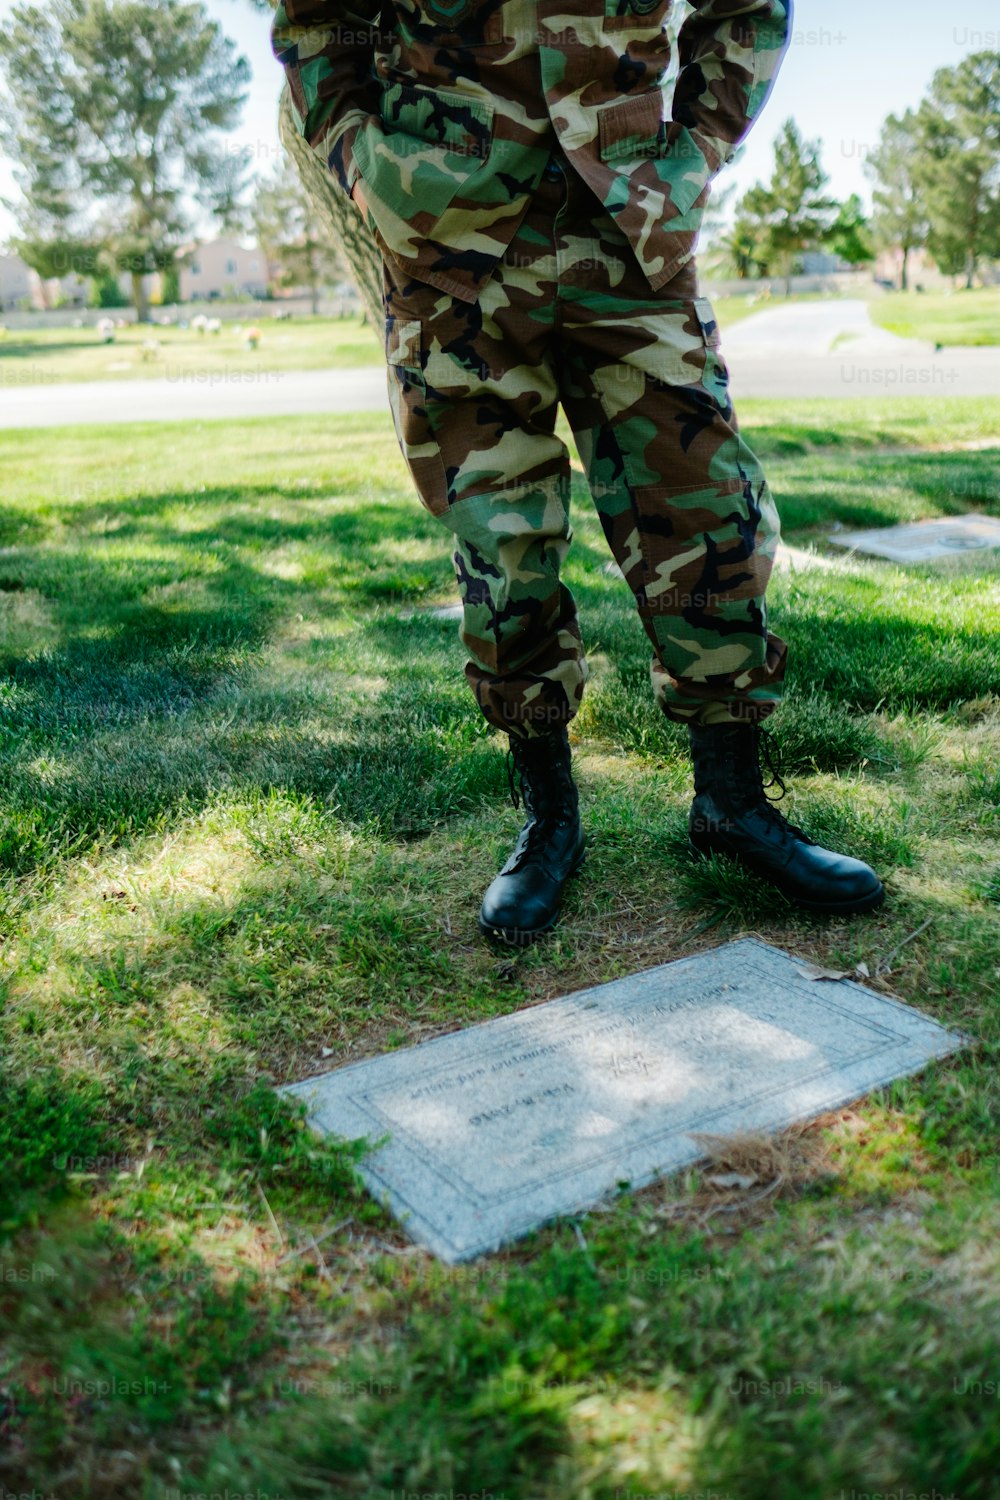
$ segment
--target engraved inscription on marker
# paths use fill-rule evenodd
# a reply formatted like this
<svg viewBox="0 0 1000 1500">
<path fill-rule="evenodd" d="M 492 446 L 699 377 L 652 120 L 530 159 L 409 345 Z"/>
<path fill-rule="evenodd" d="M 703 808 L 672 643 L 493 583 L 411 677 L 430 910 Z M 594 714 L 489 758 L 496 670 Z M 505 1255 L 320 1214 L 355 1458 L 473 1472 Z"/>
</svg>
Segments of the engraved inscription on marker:
<svg viewBox="0 0 1000 1500">
<path fill-rule="evenodd" d="M 771 1129 L 820 1113 L 955 1049 L 962 1041 L 916 1011 L 849 981 L 811 981 L 791 957 L 751 938 L 293 1085 L 288 1092 L 306 1098 L 313 1126 L 343 1137 L 390 1138 L 367 1156 L 362 1172 L 371 1189 L 403 1220 L 412 1236 L 449 1262 L 461 1260 L 512 1239 L 552 1217 L 591 1206 L 623 1179 L 636 1186 L 698 1158 L 692 1132 Z"/>
</svg>

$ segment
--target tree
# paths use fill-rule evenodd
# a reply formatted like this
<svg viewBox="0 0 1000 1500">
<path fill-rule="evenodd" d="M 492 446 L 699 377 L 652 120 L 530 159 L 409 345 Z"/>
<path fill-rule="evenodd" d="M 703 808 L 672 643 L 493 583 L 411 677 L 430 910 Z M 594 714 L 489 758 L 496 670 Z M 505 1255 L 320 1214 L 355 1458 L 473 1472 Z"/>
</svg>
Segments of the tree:
<svg viewBox="0 0 1000 1500">
<path fill-rule="evenodd" d="M 111 272 L 99 272 L 91 281 L 88 306 L 101 309 L 119 309 L 128 305 L 128 298 L 122 291 L 117 276 Z"/>
<path fill-rule="evenodd" d="M 781 271 L 786 280 L 786 293 L 790 292 L 790 280 L 802 253 L 821 244 L 828 233 L 837 204 L 822 193 L 828 179 L 819 162 L 819 142 L 804 142 L 793 120 L 789 119 L 784 124 L 775 143 L 775 166 L 770 185 L 758 183 L 746 193 L 738 206 L 738 217 L 746 227 L 753 226 L 758 245 L 757 259 Z"/>
<path fill-rule="evenodd" d="M 940 69 L 933 77 L 929 93 L 916 112 L 919 146 L 917 175 L 926 197 L 930 226 L 928 242 L 938 266 L 948 274 L 965 273 L 967 287 L 973 287 L 980 258 L 1000 254 L 1000 52 L 981 52 L 965 58 L 957 67 Z"/>
<path fill-rule="evenodd" d="M 282 160 L 270 177 L 259 183 L 252 214 L 257 239 L 268 261 L 280 266 L 278 284 L 285 286 L 307 286 L 310 292 L 313 315 L 317 313 L 321 287 L 330 281 L 344 277 L 345 269 L 336 249 L 304 190 L 299 174 L 284 154 Z"/>
<path fill-rule="evenodd" d="M 239 152 L 225 151 L 219 159 L 218 166 L 206 204 L 215 219 L 222 234 L 237 237 L 245 235 L 251 223 L 252 216 L 250 204 L 246 200 L 245 195 L 251 186 L 248 156 Z"/>
<path fill-rule="evenodd" d="M 233 200 L 232 163 L 216 143 L 216 133 L 236 124 L 246 95 L 250 67 L 199 3 L 170 0 L 55 0 L 46 6 L 16 5 L 0 35 L 0 60 L 9 94 L 0 111 L 0 139 L 15 163 L 15 175 L 26 201 L 12 206 L 21 232 L 17 247 L 25 258 L 48 241 L 102 243 L 130 275 L 139 321 L 149 320 L 143 275 L 170 267 L 177 246 L 190 233 L 193 218 L 184 190 L 193 191 L 212 209 Z"/>
<path fill-rule="evenodd" d="M 828 231 L 827 242 L 832 252 L 852 266 L 859 266 L 874 259 L 874 249 L 871 238 L 868 217 L 864 214 L 859 194 L 852 194 L 839 207 L 836 218 Z"/>
<path fill-rule="evenodd" d="M 278 117 L 280 139 L 294 164 L 326 245 L 336 248 L 342 254 L 365 308 L 367 320 L 378 330 L 383 320 L 382 265 L 381 254 L 365 219 L 341 188 L 330 171 L 296 128 L 287 86 L 282 91 Z"/>
<path fill-rule="evenodd" d="M 912 252 L 926 244 L 930 228 L 920 170 L 921 148 L 916 115 L 911 109 L 899 117 L 890 114 L 883 124 L 879 144 L 865 159 L 865 170 L 874 183 L 872 228 L 876 246 L 885 249 L 902 249 L 901 290 L 907 290 L 909 259 Z"/>
<path fill-rule="evenodd" d="M 165 306 L 176 305 L 181 301 L 180 282 L 180 273 L 178 265 L 175 261 L 163 274 L 161 284 L 161 303 Z"/>
<path fill-rule="evenodd" d="M 288 88 L 286 83 L 281 90 L 278 118 L 280 139 L 298 176 L 324 245 L 340 254 L 361 297 L 367 318 L 375 328 L 381 327 L 383 316 L 381 254 L 366 220 L 344 192 L 328 168 L 296 128 Z M 250 0 L 251 6 L 260 13 L 274 9 L 274 0 Z"/>
<path fill-rule="evenodd" d="M 766 230 L 759 220 L 750 217 L 741 209 L 737 214 L 729 231 L 720 240 L 720 248 L 737 278 L 744 279 L 768 275 L 769 268 L 766 258 Z"/>
</svg>

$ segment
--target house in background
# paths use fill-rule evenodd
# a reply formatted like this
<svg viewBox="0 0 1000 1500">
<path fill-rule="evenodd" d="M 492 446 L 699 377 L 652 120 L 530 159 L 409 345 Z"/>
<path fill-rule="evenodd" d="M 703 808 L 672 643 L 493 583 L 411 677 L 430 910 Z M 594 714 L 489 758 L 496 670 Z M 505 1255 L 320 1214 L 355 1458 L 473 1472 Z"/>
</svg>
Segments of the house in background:
<svg viewBox="0 0 1000 1500">
<path fill-rule="evenodd" d="M 181 301 L 222 300 L 236 296 L 265 297 L 268 289 L 268 267 L 265 255 L 259 247 L 247 247 L 230 238 L 220 238 L 210 241 L 192 243 L 182 248 L 178 255 Z"/>
<path fill-rule="evenodd" d="M 16 309 L 25 304 L 25 298 L 30 300 L 32 293 L 32 282 L 38 279 L 22 259 L 15 254 L 0 254 L 0 312 Z"/>
<path fill-rule="evenodd" d="M 71 272 L 64 276 L 43 279 L 15 253 L 0 254 L 0 312 L 16 310 L 43 310 L 58 307 L 81 307 L 87 305 L 88 281 Z"/>
<path fill-rule="evenodd" d="M 243 244 L 229 237 L 202 242 L 192 240 L 179 248 L 176 258 L 181 303 L 225 301 L 233 299 L 268 298 L 269 282 L 277 276 L 278 268 L 269 264 L 266 254 L 259 246 Z M 44 281 L 15 253 L 0 253 L 0 311 L 87 307 L 92 283 L 72 273 Z M 144 277 L 145 292 L 153 306 L 162 305 L 165 278 L 157 271 Z M 130 275 L 125 271 L 116 278 L 126 306 L 133 290 Z M 283 287 L 280 296 L 290 298 L 308 295 L 309 288 Z"/>
</svg>

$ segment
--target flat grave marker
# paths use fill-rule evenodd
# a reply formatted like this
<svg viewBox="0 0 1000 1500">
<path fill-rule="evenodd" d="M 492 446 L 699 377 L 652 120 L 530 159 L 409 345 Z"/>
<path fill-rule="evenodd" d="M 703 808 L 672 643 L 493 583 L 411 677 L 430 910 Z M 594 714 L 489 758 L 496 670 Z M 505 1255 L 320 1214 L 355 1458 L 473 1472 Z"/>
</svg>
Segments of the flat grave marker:
<svg viewBox="0 0 1000 1500">
<path fill-rule="evenodd" d="M 828 539 L 833 544 L 905 564 L 939 560 L 969 553 L 1000 548 L 1000 520 L 980 514 L 968 515 L 852 532 L 841 532 L 830 535 Z"/>
<path fill-rule="evenodd" d="M 373 1146 L 359 1169 L 369 1189 L 402 1223 L 412 1238 L 451 1264 L 500 1247 L 553 1218 L 591 1208 L 624 1182 L 635 1188 L 696 1161 L 705 1153 L 691 1136 L 777 1129 L 818 1115 L 958 1049 L 966 1040 L 912 1008 L 851 980 L 813 978 L 805 963 L 751 937 L 290 1085 L 280 1092 L 305 1101 L 312 1128 L 344 1138 L 367 1137 Z"/>
</svg>

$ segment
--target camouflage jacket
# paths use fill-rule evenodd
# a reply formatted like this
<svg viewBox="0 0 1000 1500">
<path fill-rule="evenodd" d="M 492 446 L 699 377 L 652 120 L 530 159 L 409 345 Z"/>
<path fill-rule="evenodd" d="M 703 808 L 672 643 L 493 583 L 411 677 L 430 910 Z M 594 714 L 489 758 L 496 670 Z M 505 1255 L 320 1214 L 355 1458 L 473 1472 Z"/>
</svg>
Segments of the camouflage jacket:
<svg viewBox="0 0 1000 1500">
<path fill-rule="evenodd" d="M 285 70 L 297 127 L 347 191 L 363 176 L 369 226 L 381 251 L 418 278 L 469 302 L 475 300 L 517 228 L 553 147 L 558 146 L 618 221 L 654 290 L 672 278 L 693 253 L 712 178 L 733 155 L 768 97 L 789 37 L 792 0 L 694 0 L 678 34 L 678 72 L 670 98 L 665 83 L 671 52 L 665 24 L 674 0 L 578 0 L 571 10 L 551 0 L 286 0 L 277 6 L 271 30 L 272 50 Z"/>
</svg>

